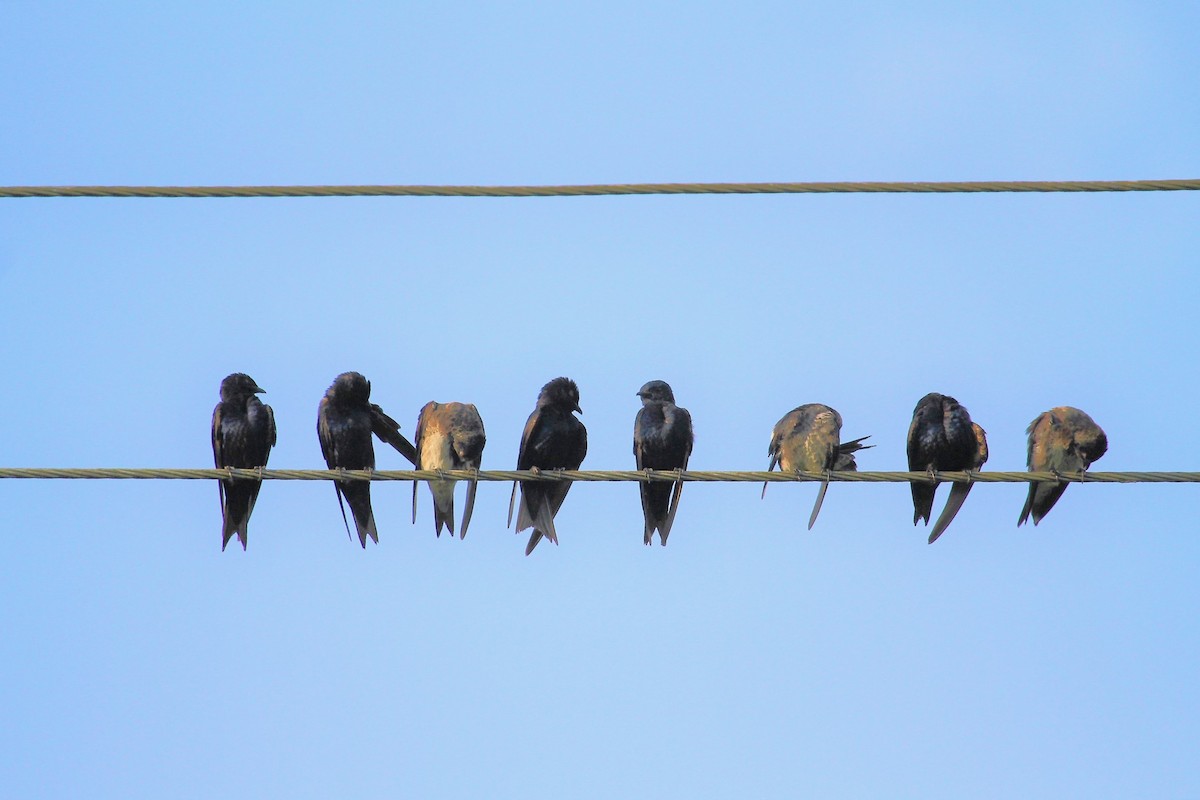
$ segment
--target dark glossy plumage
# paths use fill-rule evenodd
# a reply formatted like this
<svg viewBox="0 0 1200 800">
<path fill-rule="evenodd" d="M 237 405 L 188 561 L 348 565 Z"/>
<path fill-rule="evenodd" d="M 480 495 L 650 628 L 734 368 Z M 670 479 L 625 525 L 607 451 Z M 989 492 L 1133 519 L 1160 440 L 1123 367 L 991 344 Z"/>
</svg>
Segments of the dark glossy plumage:
<svg viewBox="0 0 1200 800">
<path fill-rule="evenodd" d="M 1074 407 L 1057 407 L 1039 415 L 1027 428 L 1028 440 L 1027 463 L 1029 471 L 1040 472 L 1074 473 L 1083 471 L 1105 454 L 1108 445 L 1105 432 L 1086 413 Z M 1067 483 L 1031 482 L 1026 500 L 1017 525 L 1023 525 L 1031 516 L 1035 525 L 1047 514 L 1066 490 Z"/>
<path fill-rule="evenodd" d="M 788 413 L 774 426 L 768 452 L 770 458 L 768 471 L 773 470 L 777 464 L 783 472 L 824 472 L 828 470 L 852 471 L 857 469 L 854 453 L 872 446 L 862 444 L 866 436 L 844 443 L 839 442 L 842 419 L 837 411 L 826 405 L 814 403 L 800 406 Z M 807 527 L 812 528 L 820 511 L 828 486 L 828 480 L 821 484 Z M 764 482 L 763 496 L 767 487 Z"/>
<path fill-rule="evenodd" d="M 694 438 L 690 413 L 675 404 L 671 387 L 662 380 L 646 382 L 637 393 L 644 404 L 635 417 L 633 448 L 637 469 L 669 470 L 686 469 L 693 445 Z M 654 531 L 658 531 L 661 545 L 665 545 L 673 524 L 683 486 L 682 481 L 672 483 L 658 482 L 638 483 L 645 522 L 644 543 L 650 546 Z"/>
<path fill-rule="evenodd" d="M 569 378 L 559 377 L 549 382 L 541 389 L 535 409 L 528 419 L 522 436 L 517 465 L 518 470 L 578 469 L 586 455 L 587 445 L 586 428 L 572 413 L 580 412 L 578 387 Z M 572 484 L 567 481 L 519 481 L 520 499 L 517 526 L 518 531 L 534 527 L 525 552 L 528 556 L 543 536 L 557 545 L 557 537 L 553 520 Z M 518 485 L 514 485 L 508 520 L 510 526 Z"/>
<path fill-rule="evenodd" d="M 431 401 L 424 406 L 419 415 L 416 432 L 417 470 L 446 470 L 479 469 L 486 438 L 481 417 L 474 405 L 454 402 L 442 404 Z M 454 536 L 454 480 L 430 480 L 429 486 L 434 502 L 435 533 L 439 537 L 443 526 Z M 460 537 L 465 538 L 473 510 L 477 481 L 471 480 L 468 485 Z M 417 496 L 417 483 L 413 484 L 413 521 L 416 522 Z"/>
<path fill-rule="evenodd" d="M 370 403 L 370 382 L 358 372 L 347 372 L 338 376 L 327 390 L 319 405 L 317 429 L 323 455 L 329 469 L 375 469 L 372 433 L 393 446 L 413 464 L 417 463 L 416 448 L 400 434 L 398 423 L 383 412 L 380 406 Z M 378 544 L 378 537 L 370 501 L 370 481 L 334 481 L 348 535 L 349 530 L 342 501 L 349 503 L 361 544 L 365 548 L 368 536 Z"/>
<path fill-rule="evenodd" d="M 276 442 L 276 425 L 271 407 L 260 402 L 256 394 L 264 392 L 251 377 L 242 373 L 233 373 L 222 380 L 220 387 L 220 401 L 214 409 L 212 420 L 212 442 L 215 467 L 260 468 L 267 465 L 270 450 Z M 261 480 L 220 480 L 218 486 L 222 512 L 222 551 L 235 534 L 245 550 L 248 540 L 248 522 L 261 487 Z"/>
<path fill-rule="evenodd" d="M 936 393 L 930 393 L 921 399 L 914 410 L 907 443 L 909 470 L 915 472 L 977 470 L 987 458 L 986 436 L 982 428 L 973 423 L 967 410 L 953 398 Z M 974 485 L 967 483 L 955 483 L 952 487 L 946 506 L 934 525 L 928 540 L 931 544 L 946 530 Z M 928 525 L 938 483 L 915 482 L 910 483 L 914 507 L 914 525 L 923 518 Z"/>
</svg>

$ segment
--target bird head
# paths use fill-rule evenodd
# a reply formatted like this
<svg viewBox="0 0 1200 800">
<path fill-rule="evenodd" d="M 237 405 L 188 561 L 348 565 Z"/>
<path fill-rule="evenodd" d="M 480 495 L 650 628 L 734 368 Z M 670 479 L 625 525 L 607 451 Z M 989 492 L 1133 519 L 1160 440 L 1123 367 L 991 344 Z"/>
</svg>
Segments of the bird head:
<svg viewBox="0 0 1200 800">
<path fill-rule="evenodd" d="M 239 399 L 245 399 L 255 394 L 264 392 L 251 377 L 243 373 L 233 373 L 223 379 L 220 388 L 220 396 L 222 401 L 229 402 Z"/>
<path fill-rule="evenodd" d="M 539 395 L 538 406 L 553 406 L 568 411 L 582 412 L 579 403 L 579 391 L 575 382 L 565 377 L 558 377 L 544 385 Z"/>
<path fill-rule="evenodd" d="M 643 385 L 637 393 L 644 403 L 653 402 L 667 402 L 674 403 L 675 399 L 671 387 L 665 381 L 657 380 L 652 380 Z"/>
<path fill-rule="evenodd" d="M 364 406 L 368 404 L 370 395 L 370 383 L 363 375 L 357 372 L 346 372 L 337 376 L 325 394 L 333 401 L 341 405 L 350 406 Z"/>
</svg>

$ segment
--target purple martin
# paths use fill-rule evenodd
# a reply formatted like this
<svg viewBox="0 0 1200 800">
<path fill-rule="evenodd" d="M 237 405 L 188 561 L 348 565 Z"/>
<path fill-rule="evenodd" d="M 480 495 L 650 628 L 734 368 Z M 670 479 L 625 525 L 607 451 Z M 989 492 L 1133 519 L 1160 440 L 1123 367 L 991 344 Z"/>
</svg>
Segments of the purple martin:
<svg viewBox="0 0 1200 800">
<path fill-rule="evenodd" d="M 785 415 L 774 427 L 768 450 L 770 458 L 768 472 L 778 464 L 782 472 L 824 472 L 830 470 L 852 471 L 857 469 L 854 453 L 872 446 L 861 444 L 867 437 L 863 437 L 844 443 L 839 442 L 842 419 L 837 411 L 826 405 L 814 403 L 800 406 Z M 822 482 L 807 527 L 812 530 L 822 505 L 829 484 L 827 480 Z M 762 490 L 765 497 L 766 482 Z"/>
<path fill-rule="evenodd" d="M 587 445 L 586 428 L 571 412 L 582 412 L 579 403 L 579 391 L 574 381 L 559 376 L 542 387 L 534 410 L 529 417 L 523 433 L 518 456 L 517 470 L 577 470 L 586 455 Z M 533 530 L 525 551 L 528 556 L 543 536 L 558 545 L 553 519 L 571 487 L 570 481 L 527 481 L 519 481 L 521 497 L 516 530 L 521 531 L 532 526 Z M 507 520 L 510 526 L 518 486 L 515 482 Z"/>
<path fill-rule="evenodd" d="M 370 382 L 358 372 L 347 372 L 339 375 L 325 393 L 319 405 L 317 429 L 323 455 L 329 469 L 374 470 L 375 464 L 372 434 L 394 447 L 415 466 L 418 460 L 416 449 L 399 431 L 399 425 L 377 405 L 370 403 Z M 344 521 L 349 532 L 343 500 L 350 505 L 361 544 L 365 550 L 367 536 L 378 544 L 378 537 L 370 501 L 370 481 L 334 481 Z"/>
<path fill-rule="evenodd" d="M 475 406 L 456 402 L 443 404 L 431 401 L 424 406 L 419 415 L 416 432 L 417 470 L 479 469 L 486 440 L 482 420 Z M 439 537 L 443 526 L 454 536 L 454 480 L 430 480 L 429 485 L 434 502 L 435 533 Z M 465 538 L 475 499 L 477 481 L 469 480 L 460 536 Z M 417 482 L 413 484 L 413 521 L 416 522 L 417 494 Z"/>
<path fill-rule="evenodd" d="M 977 470 L 987 458 L 986 434 L 983 429 L 972 421 L 967 410 L 954 398 L 931 392 L 920 400 L 914 410 L 907 441 L 909 472 Z M 970 483 L 954 483 L 945 507 L 934 524 L 927 542 L 932 543 L 947 529 L 974 485 Z M 938 483 L 915 482 L 910 483 L 914 507 L 914 525 L 923 518 L 928 525 Z"/>
<path fill-rule="evenodd" d="M 694 440 L 691 417 L 687 409 L 676 406 L 672 388 L 664 381 L 655 380 L 645 383 L 637 393 L 644 404 L 635 417 L 633 449 L 638 470 L 686 470 Z M 681 480 L 671 484 L 660 482 L 639 483 L 641 501 L 645 519 L 644 544 L 651 545 L 654 531 L 658 531 L 661 544 L 665 546 L 677 509 L 683 485 Z"/>
<path fill-rule="evenodd" d="M 1085 412 L 1072 407 L 1057 407 L 1039 415 L 1027 428 L 1028 440 L 1027 465 L 1029 470 L 1037 472 L 1073 473 L 1085 471 L 1092 463 L 1104 455 L 1107 449 L 1107 435 Z M 1035 526 L 1048 513 L 1065 491 L 1067 483 L 1031 482 L 1026 500 L 1017 525 L 1023 525 L 1031 515 Z"/>
<path fill-rule="evenodd" d="M 267 466 L 270 449 L 276 444 L 276 426 L 271 406 L 262 403 L 255 395 L 264 392 L 249 375 L 235 372 L 223 379 L 220 386 L 220 401 L 214 409 L 212 421 L 212 442 L 215 465 L 218 469 L 228 467 L 253 469 Z M 218 485 L 223 517 L 222 551 L 236 534 L 245 551 L 248 537 L 248 522 L 261 487 L 261 480 L 220 480 Z"/>
</svg>

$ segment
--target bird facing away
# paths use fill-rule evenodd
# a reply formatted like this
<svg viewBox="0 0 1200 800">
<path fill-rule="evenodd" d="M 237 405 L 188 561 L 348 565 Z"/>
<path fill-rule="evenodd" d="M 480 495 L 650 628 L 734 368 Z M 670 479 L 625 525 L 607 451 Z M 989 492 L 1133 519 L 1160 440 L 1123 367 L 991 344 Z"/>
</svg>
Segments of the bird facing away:
<svg viewBox="0 0 1200 800">
<path fill-rule="evenodd" d="M 1085 412 L 1072 407 L 1057 407 L 1039 415 L 1027 428 L 1028 442 L 1027 464 L 1029 471 L 1065 473 L 1082 472 L 1106 453 L 1107 447 L 1106 434 Z M 1066 490 L 1067 483 L 1031 482 L 1026 500 L 1017 525 L 1023 525 L 1031 515 L 1035 526 L 1047 514 Z"/>
<path fill-rule="evenodd" d="M 399 425 L 377 405 L 370 403 L 370 382 L 358 372 L 347 372 L 339 375 L 327 390 L 319 405 L 317 429 L 323 455 L 329 469 L 374 470 L 375 464 L 372 434 L 391 445 L 415 466 L 418 460 L 416 449 L 399 431 Z M 371 507 L 369 481 L 347 480 L 334 482 L 344 522 L 349 533 L 343 500 L 350 506 L 361 544 L 365 550 L 367 536 L 378 544 L 378 536 Z"/>
<path fill-rule="evenodd" d="M 582 412 L 579 403 L 579 391 L 573 380 L 559 376 L 541 388 L 535 409 L 528 418 L 521 440 L 517 470 L 577 470 L 586 455 L 587 445 L 586 428 L 571 412 Z M 521 498 L 516 530 L 521 531 L 532 526 L 533 530 L 525 551 L 528 556 L 544 536 L 557 545 L 557 537 L 553 520 L 572 484 L 568 481 L 539 481 L 528 480 L 519 482 Z M 508 524 L 511 525 L 518 484 L 514 482 L 513 495 L 510 501 Z"/>
<path fill-rule="evenodd" d="M 909 470 L 915 472 L 978 470 L 987 459 L 986 435 L 983 429 L 972 421 L 967 410 L 954 398 L 931 392 L 921 399 L 916 406 L 908 434 L 907 447 Z M 945 507 L 934 524 L 927 542 L 933 543 L 949 526 L 972 488 L 972 483 L 954 483 Z M 914 482 L 910 483 L 914 507 L 914 525 L 923 518 L 928 525 L 938 483 Z"/>
<path fill-rule="evenodd" d="M 443 404 L 430 401 L 420 411 L 416 430 L 417 470 L 448 470 L 479 469 L 486 440 L 482 420 L 474 405 L 454 402 Z M 434 503 L 435 534 L 439 537 L 443 526 L 454 536 L 454 493 L 455 481 L 434 479 L 428 482 Z M 465 539 L 475 500 L 477 481 L 469 480 L 460 536 Z M 415 524 L 417 509 L 417 481 L 413 483 L 413 521 Z"/>
<path fill-rule="evenodd" d="M 655 380 L 645 383 L 637 393 L 644 404 L 635 417 L 633 449 L 638 470 L 685 470 L 693 447 L 694 438 L 690 412 L 676 405 L 671 387 L 664 381 Z M 658 531 L 661 545 L 665 545 L 674 521 L 683 485 L 680 479 L 671 484 L 664 482 L 650 482 L 638 483 L 645 522 L 644 544 L 651 545 L 654 531 Z"/>
<path fill-rule="evenodd" d="M 798 407 L 782 417 L 773 429 L 768 451 L 770 458 L 768 472 L 778 464 L 782 472 L 825 472 L 831 470 L 853 471 L 857 469 L 854 453 L 872 446 L 861 444 L 867 437 L 863 437 L 844 443 L 839 442 L 842 419 L 839 413 L 827 405 L 812 403 Z M 808 524 L 808 529 L 812 530 L 822 505 L 828 486 L 828 479 L 821 484 Z M 766 486 L 765 482 L 761 496 L 765 496 Z"/>
<path fill-rule="evenodd" d="M 270 450 L 276 442 L 276 425 L 271 407 L 260 402 L 256 394 L 264 392 L 249 375 L 235 372 L 223 379 L 220 386 L 220 401 L 214 409 L 212 421 L 212 444 L 216 468 L 261 468 L 267 465 Z M 223 520 L 222 533 L 222 551 L 235 533 L 245 551 L 248 538 L 248 522 L 261 487 L 260 480 L 223 480 L 218 483 Z"/>
</svg>

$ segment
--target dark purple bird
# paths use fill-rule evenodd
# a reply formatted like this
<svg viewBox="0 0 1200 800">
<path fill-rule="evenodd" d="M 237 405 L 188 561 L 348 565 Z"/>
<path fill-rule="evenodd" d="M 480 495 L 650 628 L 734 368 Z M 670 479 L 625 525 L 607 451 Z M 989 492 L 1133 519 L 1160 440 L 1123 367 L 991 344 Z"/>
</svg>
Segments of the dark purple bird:
<svg viewBox="0 0 1200 800">
<path fill-rule="evenodd" d="M 424 406 L 419 415 L 416 432 L 416 446 L 418 454 L 417 470 L 448 470 L 479 469 L 486 438 L 481 417 L 474 405 L 454 402 L 444 404 L 431 401 Z M 428 482 L 434 503 L 435 534 L 439 537 L 443 526 L 454 536 L 454 493 L 455 481 L 434 479 Z M 467 489 L 460 537 L 465 539 L 475 500 L 477 481 L 469 480 Z M 413 521 L 415 524 L 417 509 L 417 482 L 413 484 Z"/>
<path fill-rule="evenodd" d="M 249 375 L 235 372 L 222 380 L 220 387 L 220 401 L 214 409 L 212 421 L 212 442 L 215 465 L 218 469 L 228 467 L 251 469 L 266 467 L 270 450 L 276 442 L 276 425 L 271 407 L 260 402 L 256 394 L 264 392 Z M 248 539 L 248 522 L 261 487 L 261 480 L 233 480 L 222 479 L 218 484 L 223 519 L 222 534 L 222 551 L 236 534 L 245 551 Z"/>
<path fill-rule="evenodd" d="M 579 392 L 575 382 L 563 376 L 549 382 L 541 389 L 535 409 L 529 417 L 522 436 L 517 465 L 517 470 L 577 470 L 586 455 L 587 445 L 586 428 L 571 412 L 582 413 L 579 403 Z M 553 521 L 571 486 L 570 481 L 541 481 L 525 480 L 514 484 L 508 519 L 510 527 L 519 483 L 521 497 L 517 521 L 517 531 L 534 527 L 525 552 L 528 556 L 544 536 L 557 545 L 557 536 Z"/>
<path fill-rule="evenodd" d="M 374 470 L 375 464 L 372 434 L 391 445 L 415 466 L 418 460 L 415 448 L 399 431 L 399 424 L 382 411 L 380 406 L 370 403 L 370 382 L 358 372 L 347 372 L 339 375 L 327 390 L 319 405 L 317 429 L 323 455 L 329 469 Z M 348 535 L 349 531 L 343 500 L 350 505 L 361 544 L 365 549 L 367 536 L 378 544 L 378 536 L 371 506 L 369 481 L 346 480 L 334 482 Z"/>
<path fill-rule="evenodd" d="M 987 457 L 986 437 L 982 428 L 973 423 L 967 410 L 953 398 L 936 393 L 929 393 L 919 401 L 914 411 L 907 444 L 909 471 L 918 472 L 978 470 Z M 932 543 L 947 529 L 972 488 L 972 483 L 954 483 L 945 508 L 934 524 L 927 542 Z M 914 482 L 910 483 L 914 507 L 914 525 L 923 518 L 928 525 L 938 483 Z"/>
<path fill-rule="evenodd" d="M 665 381 L 655 380 L 644 384 L 637 393 L 644 404 L 635 417 L 633 450 L 638 470 L 686 470 L 694 440 L 691 417 L 687 410 L 676 405 L 671 387 Z M 638 483 L 645 520 L 644 544 L 651 545 L 654 531 L 658 531 L 661 545 L 665 545 L 674 520 L 683 486 L 682 480 L 673 483 L 659 482 Z"/>
<path fill-rule="evenodd" d="M 1028 439 L 1027 465 L 1030 472 L 1072 473 L 1085 471 L 1091 464 L 1105 454 L 1107 447 L 1106 433 L 1085 413 L 1074 407 L 1056 407 L 1038 416 L 1027 429 Z M 1048 513 L 1065 491 L 1067 483 L 1031 482 L 1026 502 L 1019 518 L 1018 526 L 1024 524 L 1031 516 L 1035 525 Z"/>
<path fill-rule="evenodd" d="M 780 419 L 773 429 L 768 451 L 770 458 L 768 472 L 778 464 L 783 472 L 825 472 L 831 470 L 852 471 L 857 469 L 854 453 L 872 446 L 862 444 L 866 436 L 844 443 L 839 442 L 842 419 L 839 413 L 827 405 L 813 403 L 799 406 Z M 829 485 L 827 480 L 822 482 L 807 525 L 811 531 L 821 508 Z M 766 482 L 762 490 L 765 497 Z"/>
</svg>

